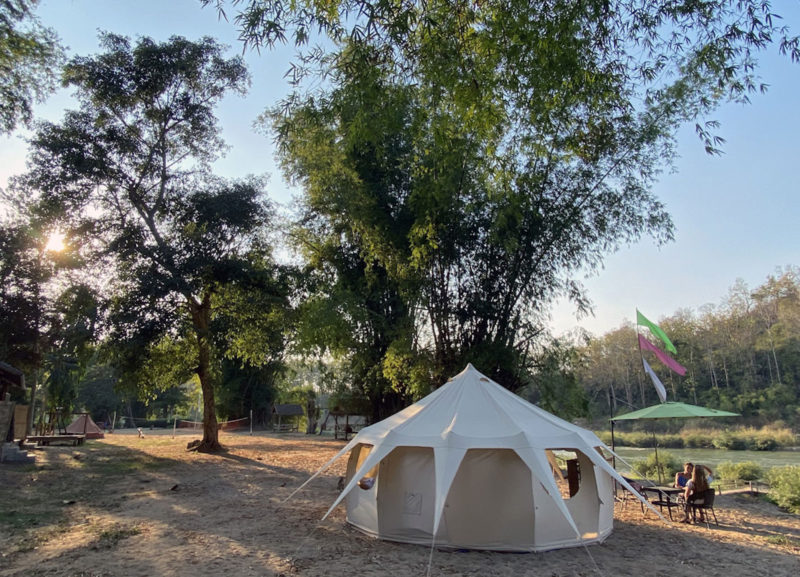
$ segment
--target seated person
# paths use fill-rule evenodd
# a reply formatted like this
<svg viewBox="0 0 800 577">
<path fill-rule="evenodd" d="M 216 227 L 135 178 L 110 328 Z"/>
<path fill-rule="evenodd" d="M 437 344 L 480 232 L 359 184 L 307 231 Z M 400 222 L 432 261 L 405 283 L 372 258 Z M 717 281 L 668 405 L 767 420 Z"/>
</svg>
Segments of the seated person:
<svg viewBox="0 0 800 577">
<path fill-rule="evenodd" d="M 701 465 L 694 465 L 692 472 L 692 477 L 686 484 L 684 496 L 685 506 L 685 517 L 679 522 L 686 523 L 690 523 L 689 514 L 692 503 L 702 502 L 705 491 L 709 489 L 709 484 L 706 475 L 706 468 Z M 700 521 L 704 520 L 702 509 L 700 512 Z"/>
<path fill-rule="evenodd" d="M 713 471 L 706 465 L 699 465 L 705 470 L 705 474 L 709 485 L 710 486 L 713 481 Z"/>
<path fill-rule="evenodd" d="M 374 486 L 375 478 L 366 476 L 359 480 L 358 485 L 361 489 L 365 490 L 369 490 Z"/>
<path fill-rule="evenodd" d="M 691 479 L 693 470 L 693 464 L 690 462 L 685 462 L 684 465 L 684 470 L 676 474 L 674 483 L 674 487 L 685 488 L 687 482 Z"/>
</svg>

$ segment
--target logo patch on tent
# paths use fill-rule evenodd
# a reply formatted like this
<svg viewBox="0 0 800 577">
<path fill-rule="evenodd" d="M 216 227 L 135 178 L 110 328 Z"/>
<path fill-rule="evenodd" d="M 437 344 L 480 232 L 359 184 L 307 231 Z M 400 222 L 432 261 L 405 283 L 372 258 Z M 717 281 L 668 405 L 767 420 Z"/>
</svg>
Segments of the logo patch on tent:
<svg viewBox="0 0 800 577">
<path fill-rule="evenodd" d="M 422 493 L 405 492 L 404 497 L 403 514 L 412 515 L 421 515 L 422 507 Z"/>
</svg>

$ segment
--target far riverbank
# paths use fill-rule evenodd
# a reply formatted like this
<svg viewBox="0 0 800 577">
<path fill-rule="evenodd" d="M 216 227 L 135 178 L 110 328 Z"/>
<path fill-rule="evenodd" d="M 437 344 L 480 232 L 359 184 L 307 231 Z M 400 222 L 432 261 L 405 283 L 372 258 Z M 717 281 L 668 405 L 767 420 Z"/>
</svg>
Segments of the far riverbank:
<svg viewBox="0 0 800 577">
<path fill-rule="evenodd" d="M 800 450 L 758 451 L 738 450 L 666 448 L 659 448 L 659 454 L 668 453 L 681 463 L 685 462 L 702 463 L 714 469 L 722 462 L 730 462 L 737 463 L 750 461 L 758 463 L 765 470 L 774 467 L 793 465 L 800 465 Z M 626 461 L 631 464 L 635 461 L 646 459 L 653 452 L 653 448 L 615 447 L 615 452 Z M 623 470 L 624 465 L 618 463 L 617 469 Z"/>
</svg>

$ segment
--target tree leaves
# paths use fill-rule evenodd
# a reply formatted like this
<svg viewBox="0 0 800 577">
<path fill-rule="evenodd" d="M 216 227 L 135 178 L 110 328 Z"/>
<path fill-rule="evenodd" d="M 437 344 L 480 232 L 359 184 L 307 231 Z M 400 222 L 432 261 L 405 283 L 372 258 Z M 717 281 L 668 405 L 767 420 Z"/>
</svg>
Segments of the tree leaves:
<svg viewBox="0 0 800 577">
<path fill-rule="evenodd" d="M 588 301 L 572 278 L 575 270 L 596 270 L 606 254 L 647 234 L 662 243 L 672 239 L 673 227 L 664 206 L 651 192 L 653 182 L 674 156 L 674 133 L 682 122 L 696 120 L 707 151 L 717 153 L 721 145 L 714 121 L 705 118 L 721 101 L 742 99 L 755 89 L 755 56 L 778 36 L 790 50 L 789 32 L 774 25 L 768 4 L 741 2 L 548 1 L 399 3 L 378 1 L 285 3 L 254 1 L 242 4 L 236 21 L 248 43 L 267 45 L 295 30 L 298 46 L 306 42 L 308 27 L 316 25 L 334 41 L 327 52 L 306 53 L 302 64 L 316 63 L 328 85 L 292 95 L 272 115 L 284 169 L 304 190 L 303 241 L 311 264 L 355 286 L 380 286 L 400 298 L 409 317 L 399 341 L 385 333 L 379 351 L 386 375 L 411 374 L 403 368 L 409 356 L 432 352 L 438 380 L 461 369 L 464 362 L 481 356 L 489 365 L 480 368 L 514 388 L 524 382 L 525 362 L 540 331 L 547 305 L 556 295 L 567 294 L 584 307 Z M 348 305 L 346 318 L 356 319 L 370 310 L 364 301 L 336 299 Z M 348 268 L 342 254 L 360 263 Z"/>
<path fill-rule="evenodd" d="M 32 110 L 34 103 L 42 101 L 54 89 L 58 68 L 63 57 L 63 50 L 54 31 L 41 26 L 33 12 L 39 0 L 0 0 L 0 134 L 11 133 L 20 123 L 28 125 L 32 118 Z"/>
<path fill-rule="evenodd" d="M 67 112 L 61 124 L 41 124 L 32 142 L 31 170 L 14 182 L 16 194 L 27 197 L 33 213 L 62 226 L 95 257 L 111 265 L 108 285 L 100 287 L 110 296 L 108 350 L 124 384 L 144 392 L 179 382 L 193 372 L 201 382 L 204 398 L 204 447 L 218 449 L 213 389 L 224 355 L 244 352 L 225 330 L 225 313 L 216 298 L 223 291 L 238 291 L 249 296 L 265 287 L 255 279 L 275 275 L 267 236 L 273 215 L 260 180 L 224 181 L 208 173 L 208 164 L 224 148 L 213 108 L 226 92 L 243 92 L 249 79 L 241 58 L 225 58 L 220 46 L 208 37 L 194 43 L 178 36 L 161 43 L 143 37 L 134 42 L 111 33 L 100 36 L 104 53 L 70 60 L 63 81 L 76 89 L 80 110 Z M 267 305 L 264 314 L 289 305 L 285 288 Z"/>
</svg>

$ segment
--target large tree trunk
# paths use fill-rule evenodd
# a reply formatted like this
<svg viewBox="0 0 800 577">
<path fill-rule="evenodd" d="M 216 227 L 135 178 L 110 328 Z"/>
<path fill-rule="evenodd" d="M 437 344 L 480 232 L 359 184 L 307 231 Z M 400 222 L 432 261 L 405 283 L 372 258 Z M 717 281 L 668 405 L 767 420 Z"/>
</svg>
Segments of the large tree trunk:
<svg viewBox="0 0 800 577">
<path fill-rule="evenodd" d="M 197 347 L 198 359 L 197 374 L 200 380 L 203 399 L 203 437 L 200 444 L 196 446 L 196 450 L 204 452 L 213 452 L 222 450 L 218 434 L 218 424 L 216 416 L 215 400 L 213 379 L 211 373 L 211 355 L 208 334 L 208 330 L 210 318 L 210 294 L 206 294 L 202 302 L 198 303 L 192 299 L 189 303 L 193 325 L 197 339 Z"/>
<path fill-rule="evenodd" d="M 200 376 L 201 388 L 203 395 L 203 438 L 196 450 L 209 452 L 222 450 L 218 435 L 218 424 L 216 416 L 213 382 L 208 374 L 204 374 L 198 366 L 198 375 Z"/>
<path fill-rule="evenodd" d="M 34 371 L 34 379 L 31 386 L 30 397 L 30 404 L 26 419 L 26 427 L 25 425 L 26 436 L 32 436 L 34 433 L 34 415 L 37 395 L 39 375 L 38 366 Z M 44 412 L 44 403 L 42 409 Z"/>
</svg>

